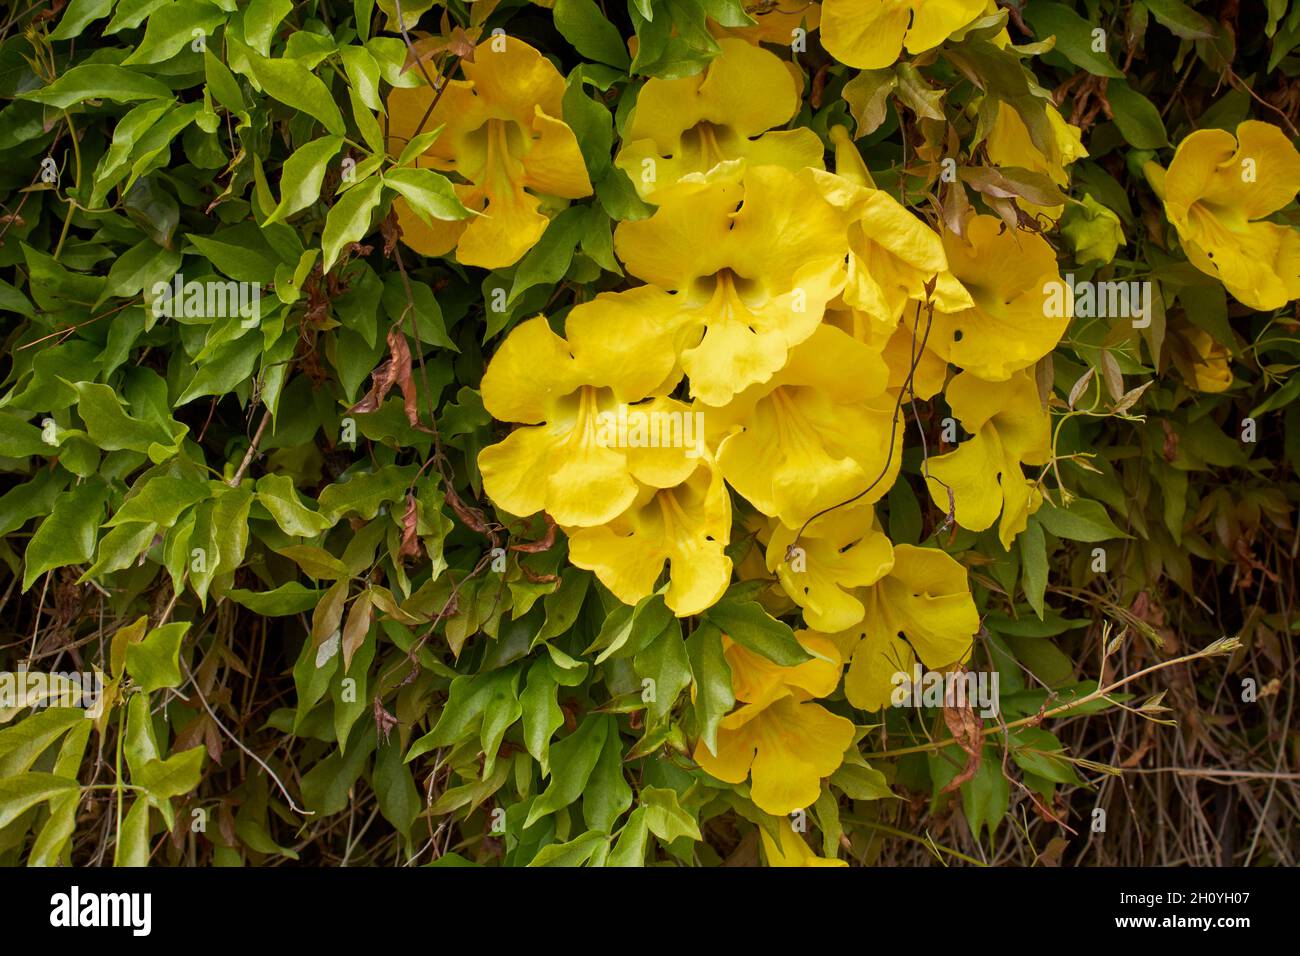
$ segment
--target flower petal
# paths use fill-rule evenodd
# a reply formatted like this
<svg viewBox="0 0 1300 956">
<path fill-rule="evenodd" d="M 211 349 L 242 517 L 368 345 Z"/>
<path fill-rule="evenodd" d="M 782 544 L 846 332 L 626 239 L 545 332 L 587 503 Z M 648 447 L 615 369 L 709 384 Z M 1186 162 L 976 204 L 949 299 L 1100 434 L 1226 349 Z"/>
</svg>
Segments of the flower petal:
<svg viewBox="0 0 1300 956">
<path fill-rule="evenodd" d="M 591 195 L 593 190 L 575 134 L 565 122 L 548 114 L 538 105 L 532 125 L 533 138 L 523 159 L 524 183 L 527 187 L 543 194 L 575 199 Z"/>
<path fill-rule="evenodd" d="M 766 813 L 783 816 L 812 805 L 820 796 L 822 779 L 833 773 L 842 764 L 844 751 L 853 742 L 854 726 L 852 722 L 829 711 L 821 705 L 786 696 L 774 702 L 749 724 L 756 751 L 751 768 L 751 797 L 756 805 Z"/>
<path fill-rule="evenodd" d="M 976 306 L 952 314 L 936 311 L 927 343 L 946 360 L 989 380 L 1004 380 L 1019 369 L 1028 368 L 1053 349 L 1069 322 L 1069 310 L 1058 316 L 1052 314 L 1049 282 L 1063 286 L 1052 247 L 1038 234 L 1024 231 L 1005 231 L 996 217 L 979 215 L 968 220 L 965 240 L 947 232 L 943 238 L 951 270 L 968 290 Z"/>
<path fill-rule="evenodd" d="M 543 316 L 537 316 L 521 323 L 513 329 L 491 359 L 482 379 L 480 390 L 485 409 L 495 418 L 505 421 L 535 424 L 546 420 L 554 401 L 571 393 L 582 384 L 579 369 L 565 340 L 554 333 Z"/>
</svg>

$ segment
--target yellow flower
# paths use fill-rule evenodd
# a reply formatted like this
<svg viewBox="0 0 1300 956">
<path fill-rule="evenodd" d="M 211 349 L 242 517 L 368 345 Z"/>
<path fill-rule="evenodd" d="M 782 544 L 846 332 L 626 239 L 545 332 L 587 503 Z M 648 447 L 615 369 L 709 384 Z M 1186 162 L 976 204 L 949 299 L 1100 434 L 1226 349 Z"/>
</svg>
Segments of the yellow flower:
<svg viewBox="0 0 1300 956">
<path fill-rule="evenodd" d="M 478 459 L 485 491 L 496 504 L 512 515 L 527 516 L 544 509 L 563 527 L 587 527 L 603 524 L 626 512 L 639 494 L 638 480 L 660 488 L 684 482 L 698 463 L 682 449 L 625 448 L 607 439 L 608 423 L 622 405 L 638 401 L 659 390 L 672 365 L 672 356 L 651 349 L 637 339 L 634 330 L 608 326 L 589 304 L 572 309 L 567 320 L 568 341 L 555 334 L 541 315 L 516 326 L 491 360 L 482 380 L 481 394 L 486 410 L 500 421 L 523 423 L 502 442 L 484 449 Z"/>
<path fill-rule="evenodd" d="M 940 236 L 883 190 L 875 189 L 858 151 L 843 127 L 835 126 L 829 134 L 836 145 L 836 174 L 812 173 L 824 196 L 845 216 L 849 247 L 848 276 L 842 296 L 845 303 L 860 311 L 877 323 L 886 337 L 896 328 L 909 303 L 925 301 L 927 283 L 935 283 L 933 298 L 937 307 L 949 313 L 972 307 L 971 297 L 950 271 Z"/>
<path fill-rule="evenodd" d="M 914 54 L 934 48 L 977 18 L 985 10 L 985 0 L 823 0 L 821 23 L 822 43 L 826 50 L 840 62 L 859 69 L 876 69 L 890 66 L 897 60 L 902 49 Z"/>
<path fill-rule="evenodd" d="M 1007 103 L 1003 102 L 998 105 L 996 118 L 985 143 L 989 158 L 995 165 L 1019 167 L 1045 175 L 1061 188 L 1069 185 L 1069 174 L 1065 167 L 1077 160 L 1089 156 L 1082 143 L 1081 130 L 1066 121 L 1054 106 L 1047 104 L 1046 109 L 1054 140 L 1049 154 L 1044 154 L 1034 143 L 1026 126 L 1019 113 Z M 1040 212 L 1054 220 L 1059 219 L 1065 206 L 1041 207 L 1030 204 L 1021 199 L 1017 203 L 1031 216 Z"/>
<path fill-rule="evenodd" d="M 894 561 L 892 544 L 876 523 L 873 506 L 855 504 L 830 513 L 810 523 L 796 543 L 797 531 L 775 522 L 767 549 L 767 568 L 776 572 L 786 594 L 802 608 L 808 627 L 821 632 L 835 632 L 849 629 L 863 619 L 865 609 L 856 589 L 874 584 L 890 571 Z"/>
<path fill-rule="evenodd" d="M 965 238 L 947 232 L 943 240 L 950 268 L 974 300 L 974 308 L 948 313 L 936 309 L 927 344 L 946 360 L 989 381 L 1007 380 L 1014 372 L 1031 366 L 1055 347 L 1068 325 L 1071 308 L 1059 309 L 1063 314 L 1054 316 L 1053 301 L 1071 301 L 1069 289 L 1062 281 L 1053 249 L 1039 234 L 1028 231 L 1009 231 L 998 218 L 980 214 L 967 221 Z M 1053 296 L 1052 290 L 1064 290 Z"/>
<path fill-rule="evenodd" d="M 419 165 L 457 174 L 466 181 L 455 189 L 465 207 L 483 214 L 464 221 L 424 223 L 401 198 L 394 203 L 406 245 L 426 256 L 441 256 L 454 250 L 462 264 L 492 269 L 512 265 L 539 240 L 548 223 L 539 195 L 574 199 L 591 195 L 592 189 L 574 133 L 562 118 L 563 78 L 545 57 L 526 43 L 510 37 L 493 37 L 476 47 L 474 61 L 461 61 L 466 79 L 449 81 L 423 126 L 425 132 L 442 127 L 440 135 L 418 161 Z M 437 94 L 428 85 L 394 89 L 387 100 L 392 150 L 399 153 L 415 135 Z"/>
<path fill-rule="evenodd" d="M 624 514 L 599 527 L 568 529 L 570 560 L 579 567 L 590 570 L 624 603 L 633 604 L 652 593 L 666 561 L 670 569 L 670 583 L 664 600 L 678 617 L 697 614 L 715 604 L 730 583 L 732 562 L 723 552 L 729 540 L 731 521 L 730 500 L 716 463 L 703 456 L 686 480 L 667 488 L 643 484 L 632 505 Z M 661 410 L 678 409 L 689 416 L 688 407 L 667 398 L 656 403 Z"/>
<path fill-rule="evenodd" d="M 690 174 L 705 174 L 721 162 L 744 159 L 751 165 L 780 165 L 795 171 L 807 166 L 822 167 L 824 150 L 821 141 L 811 129 L 775 130 L 798 113 L 800 97 L 796 82 L 784 63 L 772 53 L 741 39 L 727 38 L 719 41 L 722 51 L 702 73 L 677 79 L 650 78 L 640 90 L 625 136 L 626 143 L 614 162 L 626 171 L 642 198 L 659 203 L 668 189 Z"/>
<path fill-rule="evenodd" d="M 725 654 L 732 671 L 733 692 L 742 706 L 722 719 L 718 729 L 716 755 L 702 741 L 697 744 L 693 757 L 700 767 L 717 779 L 736 785 L 751 777 L 751 797 L 755 805 L 768 814 L 783 816 L 813 804 L 820 794 L 821 780 L 834 772 L 842 762 L 844 752 L 854 739 L 854 724 L 811 701 L 830 694 L 838 684 L 842 663 L 834 644 L 824 636 L 800 631 L 796 635 L 807 651 L 821 656 L 794 667 L 782 667 L 725 638 Z"/>
<path fill-rule="evenodd" d="M 878 355 L 837 328 L 823 324 L 808 341 L 791 351 L 788 364 L 768 382 L 748 388 L 724 408 L 709 410 L 706 425 L 717 448 L 718 461 L 729 484 L 761 512 L 795 528 L 821 510 L 837 505 L 870 489 L 860 500 L 864 505 L 876 501 L 888 491 L 898 473 L 902 451 L 902 422 L 894 423 L 894 399 L 883 392 L 887 372 Z M 894 448 L 890 455 L 891 431 L 896 429 Z"/>
<path fill-rule="evenodd" d="M 887 330 L 863 312 L 846 308 L 831 308 L 827 310 L 825 322 L 838 328 L 867 345 L 882 358 L 889 370 L 887 389 L 892 391 L 903 388 L 914 363 L 916 368 L 912 375 L 911 392 L 924 401 L 941 392 L 947 378 L 948 363 L 925 342 L 926 309 L 919 303 L 913 303 L 901 323 L 891 330 Z"/>
<path fill-rule="evenodd" d="M 1027 372 L 1019 372 L 1006 382 L 990 383 L 964 371 L 951 380 L 946 395 L 951 411 L 972 437 L 950 453 L 930 459 L 928 485 L 934 503 L 945 512 L 949 506 L 948 490 L 952 490 L 956 522 L 972 531 L 988 529 L 1001 513 L 998 536 L 1004 548 L 1009 548 L 1015 536 L 1026 528 L 1027 518 L 1042 502 L 1035 483 L 1024 476 L 1022 464 L 1043 465 L 1051 458 L 1050 417 L 1041 404 L 1035 380 Z"/>
<path fill-rule="evenodd" d="M 814 2 L 791 4 L 791 10 L 785 10 L 778 7 L 764 11 L 760 8 L 747 11 L 756 21 L 756 26 L 725 27 L 713 20 L 709 21 L 709 31 L 718 37 L 738 37 L 752 44 L 767 43 L 790 46 L 796 37 L 795 31 L 802 26 L 809 34 L 818 29 L 821 17 L 820 5 Z"/>
<path fill-rule="evenodd" d="M 748 510 L 741 519 L 741 525 L 744 531 L 743 537 L 752 539 L 744 543 L 743 554 L 735 565 L 737 580 L 764 582 L 755 595 L 755 600 L 775 618 L 796 612 L 797 607 L 785 592 L 778 578 L 767 569 L 765 552 L 774 522 L 765 516 Z"/>
<path fill-rule="evenodd" d="M 816 330 L 827 303 L 839 292 L 844 280 L 845 241 L 840 219 L 807 178 L 775 166 L 749 167 L 738 180 L 739 164 L 726 164 L 700 180 L 682 184 L 650 219 L 619 224 L 614 243 L 629 272 L 651 285 L 594 301 L 615 321 L 610 310 L 622 306 L 619 315 L 651 330 L 663 344 L 659 348 L 676 353 L 690 378 L 692 395 L 708 405 L 722 405 L 746 387 L 767 381 L 786 364 L 788 352 Z"/>
<path fill-rule="evenodd" d="M 1300 297 L 1300 230 L 1260 220 L 1290 203 L 1300 188 L 1300 154 L 1278 127 L 1257 120 L 1240 123 L 1236 137 L 1224 130 L 1206 129 L 1195 131 L 1180 143 L 1163 181 L 1163 197 L 1166 214 L 1177 231 L 1189 260 L 1201 271 L 1218 278 L 1228 291 L 1243 304 L 1258 310 L 1272 310 Z"/>
<path fill-rule="evenodd" d="M 795 832 L 789 819 L 783 819 L 778 822 L 779 836 L 779 843 L 771 837 L 765 828 L 759 827 L 760 837 L 765 857 L 770 867 L 848 867 L 848 862 L 840 859 L 820 857 L 812 849 L 806 841 Z"/>
<path fill-rule="evenodd" d="M 895 673 L 909 673 L 918 656 L 928 668 L 942 670 L 968 658 L 974 636 L 979 628 L 979 617 L 969 590 L 966 569 L 943 551 L 900 544 L 894 547 L 895 564 L 889 574 L 861 595 L 867 612 L 859 625 L 832 638 L 843 654 L 851 659 L 845 679 L 845 693 L 852 706 L 874 712 L 889 703 Z"/>
<path fill-rule="evenodd" d="M 1189 385 L 1199 391 L 1209 393 L 1222 392 L 1231 386 L 1233 379 L 1230 363 L 1230 354 L 1227 348 L 1216 341 L 1206 332 L 1198 327 L 1190 326 L 1180 331 L 1180 336 L 1189 346 L 1190 355 L 1185 358 L 1180 352 L 1174 352 L 1175 360 Z"/>
</svg>

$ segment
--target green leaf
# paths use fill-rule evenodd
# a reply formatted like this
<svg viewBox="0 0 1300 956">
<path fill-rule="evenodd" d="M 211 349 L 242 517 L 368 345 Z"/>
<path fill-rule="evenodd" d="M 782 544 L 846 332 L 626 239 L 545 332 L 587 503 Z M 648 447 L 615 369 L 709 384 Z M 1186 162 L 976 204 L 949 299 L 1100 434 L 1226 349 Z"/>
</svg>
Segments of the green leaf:
<svg viewBox="0 0 1300 956">
<path fill-rule="evenodd" d="M 556 0 L 553 13 L 556 28 L 573 47 L 586 58 L 599 61 L 626 70 L 630 64 L 628 50 L 618 29 L 608 21 L 592 0 Z"/>
<path fill-rule="evenodd" d="M 1095 75 L 1121 79 L 1125 76 L 1112 62 L 1107 52 L 1095 52 L 1093 31 L 1098 28 L 1078 15 L 1075 11 L 1061 3 L 1047 2 L 1035 2 L 1025 5 L 1024 16 L 1041 41 L 1051 35 L 1056 37 L 1055 49 L 1077 66 Z M 1102 35 L 1104 40 L 1106 36 L 1104 29 Z"/>
<path fill-rule="evenodd" d="M 80 65 L 64 72 L 51 83 L 43 88 L 18 94 L 15 98 L 35 101 L 61 110 L 94 99 L 106 99 L 120 103 L 171 97 L 171 91 L 159 81 L 120 66 L 100 63 Z"/>
<path fill-rule="evenodd" d="M 549 223 L 542 237 L 520 262 L 515 274 L 507 301 L 507 305 L 513 305 L 524 292 L 537 285 L 552 285 L 558 282 L 568 270 L 576 248 L 582 238 L 586 219 L 585 208 L 580 206 L 572 206 L 564 210 Z"/>
<path fill-rule="evenodd" d="M 153 799 L 162 800 L 183 795 L 192 791 L 198 786 L 201 778 L 201 769 L 206 751 L 203 746 L 195 746 L 162 760 L 158 759 L 149 760 L 132 775 L 132 784 L 144 787 Z"/>
<path fill-rule="evenodd" d="M 68 40 L 78 37 L 89 23 L 107 16 L 112 10 L 115 0 L 71 0 L 61 18 L 57 28 L 50 34 L 49 39 L 56 41 Z"/>
<path fill-rule="evenodd" d="M 79 790 L 79 784 L 76 780 L 48 773 L 29 772 L 0 779 L 0 831 L 28 809 L 59 794 Z"/>
<path fill-rule="evenodd" d="M 524 690 L 520 698 L 524 739 L 529 754 L 537 761 L 544 776 L 549 772 L 549 745 L 554 733 L 564 722 L 564 716 L 556 700 L 558 684 L 549 659 L 544 657 L 536 661 L 529 669 Z"/>
<path fill-rule="evenodd" d="M 247 61 L 258 84 L 271 97 L 318 120 L 329 133 L 339 136 L 346 135 L 346 127 L 342 114 L 325 84 L 299 61 L 288 59 L 267 59 L 251 51 Z"/>
<path fill-rule="evenodd" d="M 698 735 L 712 753 L 717 754 L 716 736 L 718 724 L 735 703 L 731 671 L 724 654 L 721 631 L 713 625 L 703 621 L 687 640 L 686 646 L 691 665 L 694 684 L 694 704 Z"/>
<path fill-rule="evenodd" d="M 796 640 L 792 628 L 771 616 L 757 603 L 751 600 L 724 599 L 705 612 L 705 617 L 734 641 L 782 666 L 793 666 L 813 659 Z"/>
<path fill-rule="evenodd" d="M 344 248 L 364 238 L 371 230 L 372 216 L 381 199 L 381 178 L 376 176 L 367 179 L 351 188 L 341 196 L 329 211 L 321 240 L 324 260 L 322 268 L 326 273 L 332 268 Z"/>
<path fill-rule="evenodd" d="M 383 175 L 383 183 L 404 197 L 413 210 L 426 222 L 432 224 L 434 220 L 452 221 L 467 218 L 472 213 L 462 205 L 449 180 L 444 176 L 430 169 L 405 167 L 391 169 Z"/>
<path fill-rule="evenodd" d="M 179 663 L 181 644 L 191 622 L 183 621 L 169 623 L 153 630 L 141 642 L 128 645 L 126 656 L 126 671 L 146 693 L 165 687 L 176 687 L 183 681 Z"/>
<path fill-rule="evenodd" d="M 403 499 L 417 469 L 414 465 L 403 466 L 387 465 L 375 471 L 353 475 L 345 482 L 337 482 L 326 487 L 319 495 L 318 504 L 321 514 L 329 517 L 331 525 L 349 513 L 355 513 L 367 520 L 374 518 L 382 505 Z"/>
<path fill-rule="evenodd" d="M 648 703 L 648 710 L 652 723 L 656 723 L 670 712 L 680 692 L 691 683 L 692 675 L 691 665 L 682 636 L 680 624 L 675 618 L 648 646 L 634 656 L 634 668 L 639 678 L 652 680 L 653 697 Z"/>
<path fill-rule="evenodd" d="M 34 426 L 14 415 L 0 412 L 0 455 L 9 458 L 24 458 L 35 455 L 54 455 L 57 451 L 57 432 L 55 432 L 56 444 L 49 444 L 44 440 L 42 430 Z"/>
<path fill-rule="evenodd" d="M 217 102 L 232 112 L 244 112 L 247 108 L 243 95 L 238 83 L 230 69 L 209 50 L 204 50 L 205 83 L 207 88 Z"/>
<path fill-rule="evenodd" d="M 644 866 L 648 835 L 647 816 L 649 811 L 644 807 L 637 807 L 630 815 L 622 829 L 612 851 L 606 861 L 606 867 L 639 867 Z"/>
<path fill-rule="evenodd" d="M 1072 764 L 1063 757 L 1064 747 L 1052 733 L 1037 727 L 1023 727 L 1011 732 L 1011 754 L 1013 759 L 1022 770 L 1061 784 L 1074 786 L 1082 783 Z"/>
<path fill-rule="evenodd" d="M 603 648 L 594 662 L 598 665 L 610 658 L 622 658 L 638 652 L 657 636 L 668 624 L 672 616 L 659 593 L 645 597 L 634 607 L 623 605 L 617 607 L 606 618 L 596 639 L 586 652 Z"/>
<path fill-rule="evenodd" d="M 291 0 L 250 0 L 244 11 L 243 20 L 244 41 L 263 57 L 270 57 L 270 43 L 278 26 L 292 10 L 293 6 Z"/>
<path fill-rule="evenodd" d="M 590 64 L 577 66 L 568 77 L 562 107 L 564 118 L 574 132 L 584 159 L 590 178 L 594 182 L 605 176 L 611 167 L 611 150 L 613 139 L 613 117 L 605 106 L 588 96 L 582 86 Z"/>
<path fill-rule="evenodd" d="M 307 507 L 302 502 L 291 478 L 286 475 L 267 475 L 257 481 L 256 498 L 270 513 L 283 532 L 291 536 L 312 537 L 333 526 L 333 521 Z"/>
<path fill-rule="evenodd" d="M 583 818 L 588 827 L 605 834 L 611 833 L 617 819 L 632 805 L 632 791 L 625 778 L 623 770 L 624 756 L 616 719 L 611 714 L 604 718 L 608 725 L 602 752 L 583 793 Z"/>
<path fill-rule="evenodd" d="M 1114 525 L 1101 502 L 1085 499 L 1074 499 L 1068 509 L 1062 509 L 1046 499 L 1034 517 L 1043 529 L 1062 539 L 1092 543 L 1117 538 L 1131 538 Z"/>
<path fill-rule="evenodd" d="M 170 433 L 157 422 L 134 418 L 126 412 L 116 392 L 108 386 L 89 382 L 80 382 L 73 385 L 78 397 L 78 411 L 86 426 L 87 434 L 98 447 L 106 451 L 129 450 L 147 454 L 154 444 L 173 449 L 188 429 L 176 422 L 176 432 Z"/>
<path fill-rule="evenodd" d="M 1047 581 L 1048 568 L 1045 538 L 1042 527 L 1036 517 L 1030 516 L 1024 533 L 1018 539 L 1024 578 L 1023 585 L 1024 595 L 1041 620 L 1044 613 L 1044 597 Z"/>
<path fill-rule="evenodd" d="M 145 65 L 159 63 L 168 60 L 192 44 L 195 30 L 202 31 L 203 35 L 210 36 L 228 15 L 205 0 L 177 0 L 158 8 L 149 17 L 144 36 L 138 47 L 123 61 L 124 65 Z"/>
<path fill-rule="evenodd" d="M 646 810 L 646 824 L 649 830 L 666 843 L 670 843 L 682 837 L 687 837 L 695 841 L 701 841 L 702 837 L 696 820 L 680 806 L 677 793 L 673 790 L 665 788 L 643 787 L 639 793 L 640 806 Z"/>
<path fill-rule="evenodd" d="M 1209 39 L 1217 33 L 1214 23 L 1204 16 L 1179 0 L 1142 0 L 1143 5 L 1154 15 L 1159 22 L 1182 39 Z"/>
<path fill-rule="evenodd" d="M 1149 99 L 1131 88 L 1125 80 L 1114 80 L 1107 85 L 1107 98 L 1111 106 L 1115 123 L 1127 142 L 1138 149 L 1157 149 L 1169 146 L 1167 134 L 1158 109 Z"/>
<path fill-rule="evenodd" d="M 89 562 L 94 553 L 97 532 L 109 492 L 108 484 L 101 478 L 96 476 L 59 495 L 49 516 L 41 523 L 27 546 L 22 590 L 26 592 L 41 574 L 58 567 Z"/>
<path fill-rule="evenodd" d="M 554 745 L 551 751 L 551 778 L 549 787 L 532 803 L 524 825 L 528 829 L 537 819 L 570 805 L 581 796 L 602 753 L 610 724 L 607 715 L 591 714 L 585 718 L 576 731 Z"/>
<path fill-rule="evenodd" d="M 1002 771 L 1000 755 L 992 748 L 985 748 L 979 768 L 974 778 L 961 786 L 963 810 L 973 836 L 979 841 L 981 831 L 987 828 L 991 842 L 1001 821 L 1006 815 L 1009 805 L 1010 785 Z"/>
<path fill-rule="evenodd" d="M 313 609 L 319 601 L 323 591 L 309 588 L 299 582 L 293 581 L 267 591 L 256 592 L 245 589 L 232 589 L 226 592 L 226 597 L 247 608 L 257 615 L 266 617 L 287 616 L 304 612 Z"/>
<path fill-rule="evenodd" d="M 283 165 L 281 177 L 281 200 L 267 221 L 267 224 L 278 222 L 313 204 L 320 198 L 321 188 L 328 167 L 343 145 L 343 136 L 326 136 L 305 144 L 296 150 Z"/>
<path fill-rule="evenodd" d="M 845 763 L 833 773 L 829 779 L 831 784 L 854 800 L 872 800 L 888 798 L 894 796 L 883 773 L 869 766 L 861 764 Z"/>
<path fill-rule="evenodd" d="M 113 262 L 108 274 L 108 280 L 95 306 L 110 298 L 131 298 L 158 282 L 170 280 L 180 266 L 182 257 L 179 251 L 163 248 L 149 239 L 144 239 L 129 249 Z"/>
<path fill-rule="evenodd" d="M 387 744 L 380 745 L 376 754 L 373 778 L 375 792 L 382 816 L 405 838 L 409 839 L 411 826 L 423 806 L 409 767 L 405 764 L 402 758 L 399 735 L 394 735 Z"/>
<path fill-rule="evenodd" d="M 132 494 L 104 526 L 113 527 L 132 522 L 152 522 L 168 528 L 174 524 L 184 510 L 201 501 L 211 497 L 211 489 L 207 480 L 181 478 L 166 474 L 158 474 L 138 483 Z"/>
<path fill-rule="evenodd" d="M 150 854 L 149 810 L 151 802 L 144 798 L 136 798 L 125 815 L 114 851 L 114 867 L 144 867 L 148 865 Z"/>
<path fill-rule="evenodd" d="M 541 849 L 526 866 L 530 867 L 578 867 L 587 862 L 599 847 L 610 839 L 601 832 L 589 831 L 571 841 L 561 844 L 551 844 Z"/>
</svg>

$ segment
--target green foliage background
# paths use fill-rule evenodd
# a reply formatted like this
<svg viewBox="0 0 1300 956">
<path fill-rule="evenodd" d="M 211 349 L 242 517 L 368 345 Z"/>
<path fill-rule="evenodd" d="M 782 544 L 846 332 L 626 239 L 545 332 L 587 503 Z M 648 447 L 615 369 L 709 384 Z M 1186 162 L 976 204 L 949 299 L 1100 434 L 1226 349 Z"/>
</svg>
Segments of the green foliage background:
<svg viewBox="0 0 1300 956">
<path fill-rule="evenodd" d="M 624 281 L 610 242 L 612 223 L 650 214 L 610 157 L 640 82 L 698 73 L 719 50 L 708 23 L 739 28 L 772 9 L 731 0 L 560 0 L 553 10 L 517 0 L 404 4 L 415 37 L 443 37 L 425 67 L 451 71 L 458 42 L 502 28 L 548 54 L 568 78 L 564 117 L 577 134 L 596 195 L 560 215 L 517 267 L 489 272 L 417 257 L 394 244 L 388 212 L 395 196 L 452 215 L 458 205 L 445 179 L 385 153 L 382 104 L 390 86 L 415 82 L 389 0 L 80 0 L 51 4 L 15 0 L 0 28 L 0 316 L 5 344 L 0 419 L 0 669 L 102 670 L 111 704 L 97 721 L 70 710 L 0 711 L 0 862 L 38 864 L 502 863 L 508 865 L 758 862 L 756 830 L 777 823 L 691 764 L 688 743 L 733 703 L 716 625 L 674 620 L 653 599 L 629 610 L 576 567 L 542 522 L 504 524 L 483 497 L 474 456 L 502 435 L 477 394 L 486 358 L 520 319 L 562 310 Z M 1056 45 L 980 57 L 983 47 L 870 76 L 832 63 L 816 41 L 793 57 L 807 93 L 797 126 L 850 125 L 879 185 L 939 218 L 957 190 L 978 204 L 998 193 L 977 174 L 942 193 L 916 152 L 949 136 L 970 143 L 978 90 L 1009 102 L 1033 82 L 1060 93 L 1084 129 L 1090 157 L 1073 166 L 1070 195 L 1113 212 L 1128 242 L 1105 264 L 1074 262 L 1069 230 L 1048 235 L 1078 278 L 1150 279 L 1159 293 L 1150 328 L 1080 318 L 1038 375 L 1056 397 L 1053 421 L 1062 503 L 1045 505 L 1010 554 L 988 533 L 945 530 L 920 481 L 920 445 L 909 437 L 901 480 L 883 508 L 891 539 L 964 552 L 984 624 L 976 660 L 1001 672 L 1004 720 L 1022 720 L 1231 634 L 1236 651 L 1167 669 L 1057 723 L 989 734 L 981 770 L 955 793 L 942 792 L 963 762 L 938 714 L 885 714 L 810 810 L 809 838 L 819 854 L 866 862 L 1295 862 L 1297 793 L 1249 774 L 1203 812 L 1220 781 L 1161 790 L 1116 775 L 1169 760 L 1273 773 L 1296 769 L 1294 555 L 1300 420 L 1297 313 L 1253 314 L 1183 259 L 1140 168 L 1195 128 L 1233 128 L 1250 115 L 1293 130 L 1300 112 L 1300 4 L 1028 0 L 1001 8 L 1017 44 L 1056 35 Z M 147 293 L 175 275 L 261 285 L 262 319 L 153 316 Z M 413 354 L 414 424 L 399 388 L 369 413 L 350 413 L 397 340 Z M 753 610 L 754 587 L 737 584 L 714 615 L 773 649 L 792 641 L 789 624 Z M 1195 328 L 1229 350 L 1236 383 L 1219 395 L 1193 391 Z M 1190 849 L 1149 833 L 1162 813 L 1217 836 Z M 922 404 L 909 426 L 937 439 L 943 408 Z M 1043 184 L 1013 178 L 995 184 L 1024 200 Z M 1111 810 L 1106 835 L 1088 835 L 1095 806 Z M 645 676 L 661 689 L 649 708 L 639 697 Z M 1269 692 L 1242 704 L 1243 677 Z M 1109 36 L 1109 53 L 1092 50 L 1093 27 Z M 1256 421 L 1257 441 L 1241 441 L 1243 419 Z"/>
</svg>

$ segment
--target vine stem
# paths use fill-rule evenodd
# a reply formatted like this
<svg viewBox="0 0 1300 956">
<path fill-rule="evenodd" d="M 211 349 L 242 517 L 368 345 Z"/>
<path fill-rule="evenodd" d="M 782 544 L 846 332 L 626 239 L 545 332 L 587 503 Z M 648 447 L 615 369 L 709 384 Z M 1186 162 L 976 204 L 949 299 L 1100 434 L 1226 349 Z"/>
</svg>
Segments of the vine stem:
<svg viewBox="0 0 1300 956">
<path fill-rule="evenodd" d="M 253 437 L 249 448 L 235 474 L 227 483 L 232 488 L 238 488 L 250 465 L 257 452 L 261 440 L 270 420 L 271 414 L 267 409 Z"/>
<path fill-rule="evenodd" d="M 1213 643 L 1199 651 L 1173 659 L 1157 663 L 1073 701 L 1039 714 L 1035 714 L 1003 725 L 983 727 L 978 734 L 982 738 L 1000 730 L 1006 731 L 1031 724 L 1036 725 L 1049 718 L 1059 716 L 1093 701 L 1104 698 L 1121 687 L 1150 674 L 1169 667 L 1230 652 L 1238 647 L 1237 638 L 1224 638 Z M 863 759 L 876 759 L 936 751 L 957 742 L 955 738 L 950 737 L 946 740 L 887 751 L 862 753 Z"/>
<path fill-rule="evenodd" d="M 207 714 L 221 731 L 245 754 L 264 770 L 284 796 L 291 810 L 303 816 L 314 816 L 314 811 L 306 810 L 298 806 L 280 778 L 265 761 L 240 741 L 221 721 L 203 694 L 195 677 L 183 660 L 180 660 L 181 665 L 185 670 L 188 681 L 193 685 L 195 693 Z"/>
</svg>

